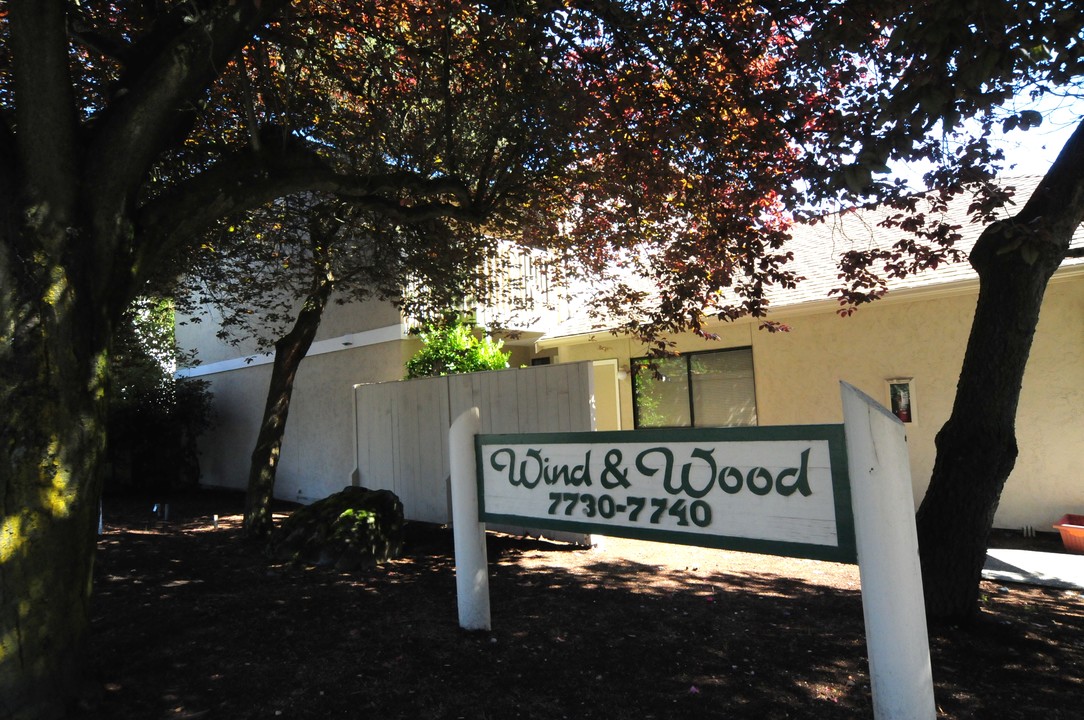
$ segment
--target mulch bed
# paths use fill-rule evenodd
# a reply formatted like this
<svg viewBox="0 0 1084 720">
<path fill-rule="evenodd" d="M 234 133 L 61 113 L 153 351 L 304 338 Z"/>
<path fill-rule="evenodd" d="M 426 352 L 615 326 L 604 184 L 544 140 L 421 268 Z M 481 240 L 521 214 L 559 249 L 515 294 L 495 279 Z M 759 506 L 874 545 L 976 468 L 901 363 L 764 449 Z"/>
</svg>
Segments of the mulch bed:
<svg viewBox="0 0 1084 720">
<path fill-rule="evenodd" d="M 374 569 L 349 573 L 275 563 L 240 536 L 240 494 L 203 492 L 171 498 L 169 523 L 152 516 L 150 500 L 107 499 L 96 574 L 87 692 L 75 717 L 101 720 L 208 718 L 428 718 L 453 720 L 667 718 L 872 718 L 861 601 L 854 566 L 610 540 L 602 550 L 582 550 L 538 540 L 496 535 L 489 536 L 493 632 L 466 632 L 458 629 L 451 531 L 411 523 L 405 556 Z M 983 620 L 973 627 L 936 628 L 930 639 L 939 718 L 1080 718 L 1084 710 L 1084 599 L 1080 592 L 983 583 Z M 1059 549 L 1045 536 L 1029 542 L 1041 549 Z M 999 534 L 999 544 L 1012 544 L 1011 534 Z"/>
</svg>

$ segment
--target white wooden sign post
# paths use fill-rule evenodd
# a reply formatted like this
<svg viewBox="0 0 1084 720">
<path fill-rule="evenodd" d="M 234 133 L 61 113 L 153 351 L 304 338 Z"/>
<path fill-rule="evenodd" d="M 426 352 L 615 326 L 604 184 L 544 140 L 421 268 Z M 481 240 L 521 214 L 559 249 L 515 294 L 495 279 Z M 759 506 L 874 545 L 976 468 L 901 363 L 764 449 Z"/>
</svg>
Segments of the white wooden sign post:
<svg viewBox="0 0 1084 720">
<path fill-rule="evenodd" d="M 903 423 L 884 407 L 849 384 L 842 383 L 844 424 L 850 477 L 874 711 L 876 720 L 903 720 L 936 718 L 936 713 L 915 521 L 909 460 Z"/>
<path fill-rule="evenodd" d="M 860 563 L 874 709 L 877 720 L 932 720 L 936 716 L 917 551 L 908 459 L 902 424 L 892 414 L 849 385 L 842 384 L 845 425 L 653 430 L 648 431 L 477 436 L 478 409 L 465 412 L 454 422 L 450 433 L 453 512 L 460 625 L 467 629 L 491 629 L 483 521 L 845 562 Z"/>
<path fill-rule="evenodd" d="M 449 431 L 449 441 L 452 505 L 458 610 L 461 628 L 472 630 L 491 630 L 488 572 L 484 525 L 479 520 L 479 504 L 478 487 L 475 481 L 476 474 L 475 440 L 480 424 L 479 408 L 475 407 L 463 412 L 452 424 Z"/>
</svg>

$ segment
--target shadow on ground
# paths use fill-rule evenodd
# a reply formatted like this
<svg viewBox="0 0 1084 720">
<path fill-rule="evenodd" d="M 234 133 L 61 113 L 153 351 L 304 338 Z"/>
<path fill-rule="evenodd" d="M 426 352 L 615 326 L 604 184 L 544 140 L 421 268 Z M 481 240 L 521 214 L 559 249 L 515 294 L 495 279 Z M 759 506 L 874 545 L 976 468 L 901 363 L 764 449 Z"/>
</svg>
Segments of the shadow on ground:
<svg viewBox="0 0 1084 720">
<path fill-rule="evenodd" d="M 533 540 L 496 536 L 489 537 L 493 632 L 469 633 L 458 630 L 451 532 L 437 527 L 411 525 L 406 556 L 369 572 L 349 573 L 274 564 L 241 538 L 232 506 L 214 529 L 210 512 L 176 505 L 170 524 L 119 512 L 101 539 L 91 639 L 92 682 L 79 717 L 152 720 L 158 718 L 462 718 L 471 720 L 589 718 L 872 718 L 860 593 L 763 573 L 691 572 L 628 561 Z M 1003 588 L 986 583 L 985 620 L 978 629 L 946 629 L 931 639 L 940 718 L 1072 718 L 1084 693 L 1084 616 L 1079 595 L 1032 588 Z"/>
</svg>

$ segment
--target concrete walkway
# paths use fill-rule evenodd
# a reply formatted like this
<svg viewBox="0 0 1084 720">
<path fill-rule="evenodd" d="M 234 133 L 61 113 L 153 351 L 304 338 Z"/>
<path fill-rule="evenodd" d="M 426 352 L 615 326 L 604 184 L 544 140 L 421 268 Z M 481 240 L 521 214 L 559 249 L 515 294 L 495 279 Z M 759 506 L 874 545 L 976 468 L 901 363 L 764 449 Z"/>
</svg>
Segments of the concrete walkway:
<svg viewBox="0 0 1084 720">
<path fill-rule="evenodd" d="M 984 579 L 1005 583 L 1020 583 L 1068 589 L 1084 590 L 1084 555 L 1005 549 L 989 549 L 985 566 L 982 575 Z"/>
</svg>

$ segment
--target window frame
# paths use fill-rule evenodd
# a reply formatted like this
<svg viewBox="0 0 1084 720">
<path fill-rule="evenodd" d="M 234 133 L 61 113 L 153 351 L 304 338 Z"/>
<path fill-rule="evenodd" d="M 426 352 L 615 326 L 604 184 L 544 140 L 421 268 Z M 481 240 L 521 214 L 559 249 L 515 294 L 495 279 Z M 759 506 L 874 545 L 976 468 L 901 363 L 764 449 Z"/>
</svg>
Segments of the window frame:
<svg viewBox="0 0 1084 720">
<path fill-rule="evenodd" d="M 663 358 L 648 356 L 633 357 L 630 361 L 630 368 L 632 372 L 632 393 L 633 427 L 637 429 L 717 427 L 715 426 L 698 426 L 696 418 L 692 364 L 692 359 L 698 356 L 714 354 L 737 352 L 748 352 L 753 370 L 753 391 L 754 411 L 756 407 L 756 385 L 757 381 L 752 346 L 739 346 L 734 347 L 683 353 L 676 357 Z M 687 390 L 687 402 L 689 421 L 689 425 L 682 425 L 642 426 L 640 419 L 640 406 L 636 383 L 636 373 L 640 372 L 639 367 L 643 364 L 666 359 L 680 359 L 684 361 L 684 365 Z M 755 426 L 759 426 L 759 414 L 757 413 L 758 420 Z"/>
</svg>

